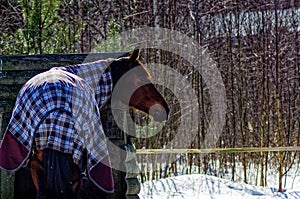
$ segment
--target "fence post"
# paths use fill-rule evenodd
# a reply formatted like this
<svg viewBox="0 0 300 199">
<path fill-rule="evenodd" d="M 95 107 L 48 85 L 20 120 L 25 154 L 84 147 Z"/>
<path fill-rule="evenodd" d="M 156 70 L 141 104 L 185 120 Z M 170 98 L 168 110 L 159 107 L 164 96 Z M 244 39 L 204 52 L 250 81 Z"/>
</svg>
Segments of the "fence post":
<svg viewBox="0 0 300 199">
<path fill-rule="evenodd" d="M 139 199 L 139 197 L 138 195 L 140 191 L 140 183 L 138 179 L 137 178 L 139 171 L 139 169 L 136 158 L 136 150 L 134 145 L 131 142 L 127 144 L 126 143 L 124 147 L 126 151 L 130 152 L 127 156 L 125 162 L 124 162 L 126 169 L 126 174 L 125 179 L 127 188 L 126 191 L 126 199 Z M 135 154 L 133 155 L 128 155 L 130 154 Z"/>
<path fill-rule="evenodd" d="M 101 117 L 103 122 L 104 130 L 106 135 L 113 144 L 117 147 L 129 152 L 124 158 L 120 153 L 120 156 L 116 158 L 116 154 L 113 154 L 115 158 L 111 161 L 118 161 L 116 162 L 122 169 L 122 171 L 116 170 L 113 167 L 113 173 L 115 185 L 115 193 L 110 196 L 109 195 L 109 199 L 139 199 L 138 194 L 140 190 L 140 184 L 137 178 L 139 171 L 135 156 L 129 155 L 128 154 L 135 154 L 135 148 L 130 139 L 118 126 L 115 119 L 123 119 L 124 121 L 123 125 L 125 125 L 124 128 L 131 132 L 135 132 L 135 127 L 127 124 L 127 120 L 131 119 L 130 115 L 127 111 L 120 108 L 113 111 L 118 114 L 115 115 L 114 116 L 109 102 L 101 112 Z M 113 149 L 109 149 L 109 153 L 114 153 Z M 121 118 L 116 118 L 116 115 L 117 115 Z"/>
</svg>

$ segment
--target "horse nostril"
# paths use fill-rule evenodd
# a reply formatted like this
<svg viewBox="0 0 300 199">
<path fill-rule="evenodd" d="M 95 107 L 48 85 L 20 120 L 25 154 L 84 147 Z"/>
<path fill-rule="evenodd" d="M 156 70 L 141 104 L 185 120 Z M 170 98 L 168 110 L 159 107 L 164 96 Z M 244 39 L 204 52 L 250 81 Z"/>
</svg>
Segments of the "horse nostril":
<svg viewBox="0 0 300 199">
<path fill-rule="evenodd" d="M 167 120 L 168 115 L 166 109 L 165 111 L 164 107 L 159 104 L 156 104 L 152 106 L 149 111 L 149 114 L 152 115 L 155 121 L 160 122 Z"/>
</svg>

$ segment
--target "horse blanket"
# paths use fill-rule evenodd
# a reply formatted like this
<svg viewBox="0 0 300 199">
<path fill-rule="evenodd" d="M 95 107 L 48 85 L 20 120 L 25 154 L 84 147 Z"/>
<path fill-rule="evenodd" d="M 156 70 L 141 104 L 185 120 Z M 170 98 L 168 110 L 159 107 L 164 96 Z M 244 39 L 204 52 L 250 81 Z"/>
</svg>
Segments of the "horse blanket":
<svg viewBox="0 0 300 199">
<path fill-rule="evenodd" d="M 99 109 L 107 102 L 111 95 L 112 89 L 112 78 L 109 66 L 111 60 L 103 60 L 95 62 L 71 66 L 57 67 L 51 69 L 32 78 L 23 86 L 18 95 L 12 115 L 11 119 L 5 132 L 0 148 L 0 168 L 7 171 L 15 171 L 27 164 L 33 145 L 37 150 L 41 149 L 48 148 L 71 154 L 75 163 L 79 164 L 83 157 L 83 152 L 86 148 L 88 154 L 87 167 L 87 172 L 91 180 L 101 189 L 107 192 L 113 192 L 113 185 L 112 172 L 106 144 L 106 139 L 101 122 Z"/>
</svg>

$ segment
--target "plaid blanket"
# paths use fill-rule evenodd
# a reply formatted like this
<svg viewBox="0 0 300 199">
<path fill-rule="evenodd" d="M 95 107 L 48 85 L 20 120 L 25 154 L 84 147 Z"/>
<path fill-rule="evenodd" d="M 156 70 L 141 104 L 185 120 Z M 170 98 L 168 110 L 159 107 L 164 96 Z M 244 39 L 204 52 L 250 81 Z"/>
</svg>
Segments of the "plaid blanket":
<svg viewBox="0 0 300 199">
<path fill-rule="evenodd" d="M 107 192 L 113 191 L 113 186 L 112 173 L 106 143 L 106 139 L 101 122 L 99 109 L 104 105 L 111 95 L 112 89 L 112 80 L 109 68 L 109 60 L 104 60 L 91 63 L 53 68 L 32 78 L 23 86 L 18 95 L 11 119 L 5 132 L 3 140 L 0 147 L 0 168 L 9 171 L 15 171 L 26 164 L 34 142 L 37 149 L 49 148 L 63 152 L 72 154 L 74 162 L 78 164 L 82 157 L 84 148 L 88 150 L 88 161 L 87 166 L 88 174 L 93 182 L 100 188 Z"/>
</svg>

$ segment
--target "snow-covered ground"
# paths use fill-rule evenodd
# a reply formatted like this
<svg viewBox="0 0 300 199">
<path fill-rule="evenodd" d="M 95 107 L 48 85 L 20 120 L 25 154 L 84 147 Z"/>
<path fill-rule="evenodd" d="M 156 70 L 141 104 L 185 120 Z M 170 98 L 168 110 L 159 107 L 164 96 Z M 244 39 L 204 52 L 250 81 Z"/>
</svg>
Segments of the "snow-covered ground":
<svg viewBox="0 0 300 199">
<path fill-rule="evenodd" d="M 277 187 L 264 187 L 254 186 L 242 183 L 234 182 L 228 180 L 206 175 L 198 174 L 192 174 L 190 175 L 185 175 L 173 177 L 146 182 L 141 185 L 140 199 L 300 199 L 300 184 L 297 183 L 297 186 L 293 186 L 293 189 L 288 189 L 282 193 L 277 192 Z M 288 185 L 291 182 L 287 182 Z"/>
</svg>

